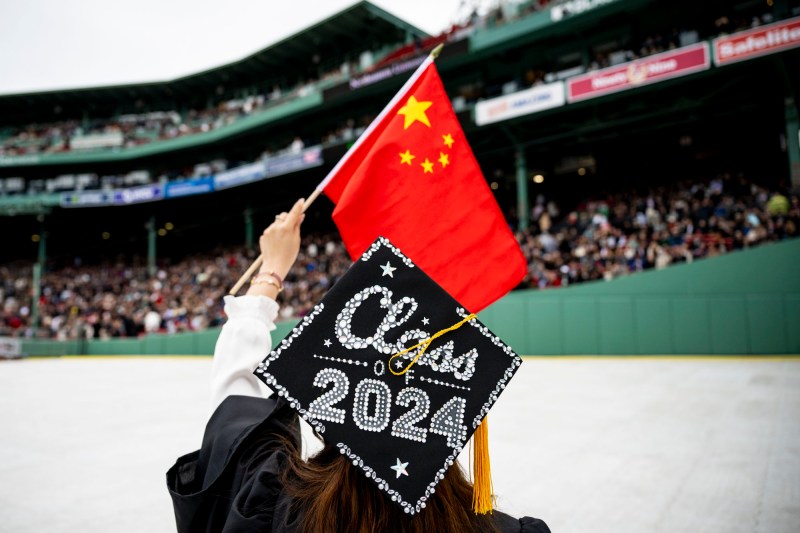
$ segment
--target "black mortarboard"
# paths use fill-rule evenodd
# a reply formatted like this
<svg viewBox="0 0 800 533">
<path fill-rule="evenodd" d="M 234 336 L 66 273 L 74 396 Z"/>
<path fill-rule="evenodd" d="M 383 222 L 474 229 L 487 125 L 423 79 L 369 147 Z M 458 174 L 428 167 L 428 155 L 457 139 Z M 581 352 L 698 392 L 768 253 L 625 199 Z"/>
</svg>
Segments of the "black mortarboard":
<svg viewBox="0 0 800 533">
<path fill-rule="evenodd" d="M 255 374 L 282 397 L 330 443 L 336 445 L 375 485 L 411 515 L 420 511 L 520 365 L 521 358 L 386 239 L 380 236 L 312 311 L 292 331 L 257 367 Z M 400 353 L 430 338 L 434 339 L 415 362 L 423 347 Z"/>
</svg>

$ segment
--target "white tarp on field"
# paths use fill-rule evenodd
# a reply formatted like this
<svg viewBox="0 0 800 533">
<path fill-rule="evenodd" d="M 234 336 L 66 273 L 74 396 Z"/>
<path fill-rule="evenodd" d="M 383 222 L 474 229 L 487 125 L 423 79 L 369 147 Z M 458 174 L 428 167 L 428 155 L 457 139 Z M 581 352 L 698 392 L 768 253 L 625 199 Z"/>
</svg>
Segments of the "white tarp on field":
<svg viewBox="0 0 800 533">
<path fill-rule="evenodd" d="M 800 361 L 710 358 L 630 359 L 528 358 L 490 415 L 492 471 L 500 508 L 515 515 L 527 514 L 544 518 L 555 533 L 736 532 L 794 533 L 800 522 Z M 174 522 L 164 474 L 178 456 L 198 447 L 208 412 L 209 358 L 69 358 L 0 361 L 0 532 L 174 532 Z"/>
</svg>

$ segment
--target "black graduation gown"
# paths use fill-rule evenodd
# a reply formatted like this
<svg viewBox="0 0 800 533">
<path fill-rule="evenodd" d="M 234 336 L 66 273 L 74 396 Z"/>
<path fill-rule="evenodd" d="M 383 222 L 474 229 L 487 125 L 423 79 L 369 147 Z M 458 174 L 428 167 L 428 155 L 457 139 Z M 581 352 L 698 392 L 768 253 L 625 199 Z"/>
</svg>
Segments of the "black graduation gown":
<svg viewBox="0 0 800 533">
<path fill-rule="evenodd" d="M 234 533 L 291 532 L 299 530 L 299 519 L 290 512 L 290 500 L 284 491 L 280 481 L 280 473 L 287 457 L 278 436 L 288 437 L 299 443 L 300 427 L 296 413 L 282 399 L 241 396 L 228 396 L 211 416 L 206 428 L 201 449 L 181 457 L 167 473 L 167 486 L 172 498 L 178 533 Z M 551 533 L 546 524 L 540 520 L 528 517 L 517 519 L 495 510 L 492 515 L 499 530 L 504 533 Z"/>
</svg>

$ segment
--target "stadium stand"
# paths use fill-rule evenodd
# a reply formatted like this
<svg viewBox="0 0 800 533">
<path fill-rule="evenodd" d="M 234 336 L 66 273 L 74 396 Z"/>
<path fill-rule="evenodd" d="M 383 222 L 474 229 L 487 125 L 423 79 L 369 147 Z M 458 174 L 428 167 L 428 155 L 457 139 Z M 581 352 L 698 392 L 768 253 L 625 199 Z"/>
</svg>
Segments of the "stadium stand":
<svg viewBox="0 0 800 533">
<path fill-rule="evenodd" d="M 209 132 L 270 107 L 323 90 L 330 86 L 420 55 L 441 43 L 464 38 L 476 29 L 499 26 L 544 8 L 548 4 L 531 1 L 509 9 L 510 4 L 501 5 L 483 15 L 474 10 L 463 25 L 456 25 L 439 35 L 425 38 L 419 33 L 414 33 L 411 43 L 365 51 L 361 61 L 349 60 L 310 79 L 296 80 L 294 86 L 287 88 L 276 83 L 273 87 L 264 86 L 258 93 L 235 99 L 219 100 L 212 105 L 180 113 L 173 109 L 126 114 L 117 117 L 30 124 L 13 129 L 7 129 L 0 145 L 0 157 L 44 153 L 105 149 L 118 149 L 181 136 Z M 319 64 L 320 56 L 314 55 L 314 62 Z"/>
<path fill-rule="evenodd" d="M 0 147 L 0 158 L 41 153 L 106 149 L 118 150 L 147 143 L 189 135 L 206 133 L 263 110 L 268 105 L 277 105 L 325 89 L 317 83 L 324 80 L 328 86 L 395 63 L 412 55 L 419 56 L 437 44 L 457 38 L 462 39 L 477 29 L 496 26 L 516 20 L 542 8 L 537 2 L 519 5 L 511 14 L 501 7 L 481 17 L 474 13 L 463 26 L 455 26 L 443 34 L 423 40 L 416 34 L 411 44 L 397 46 L 377 62 L 367 61 L 364 69 L 352 62 L 345 62 L 336 71 L 324 72 L 318 80 L 307 80 L 285 93 L 276 85 L 272 90 L 237 99 L 221 101 L 202 109 L 155 111 L 89 120 L 44 124 L 31 124 L 17 130 L 6 128 Z M 482 83 L 465 85 L 456 89 L 455 102 L 460 105 L 511 92 L 525 87 L 536 86 L 577 74 L 592 71 L 671 50 L 706 39 L 768 24 L 774 20 L 774 14 L 760 6 L 738 13 L 734 18 L 723 14 L 686 29 L 665 25 L 660 33 L 652 33 L 643 38 L 634 37 L 640 32 L 634 27 L 629 36 L 622 40 L 623 47 L 609 50 L 609 44 L 572 50 L 570 55 L 577 59 L 588 54 L 592 59 L 587 66 L 577 65 L 555 71 L 553 66 L 529 66 L 515 78 L 486 86 Z M 0 189 L 0 194 L 18 192 L 39 192 L 35 190 L 21 191 L 13 184 Z M 54 189 L 50 183 L 68 181 L 59 176 L 45 181 L 47 191 Z M 320 134 L 311 144 L 318 144 L 321 138 L 329 142 L 332 137 Z M 336 130 L 348 129 L 344 124 Z"/>
<path fill-rule="evenodd" d="M 741 177 L 725 174 L 705 183 L 684 182 L 649 190 L 644 194 L 622 193 L 603 199 L 587 199 L 563 214 L 558 205 L 539 197 L 532 211 L 533 226 L 516 233 L 529 264 L 529 273 L 521 287 L 542 289 L 598 280 L 608 280 L 636 272 L 709 257 L 797 236 L 800 219 L 800 196 L 767 191 Z M 222 323 L 222 298 L 252 258 L 243 256 L 240 250 L 229 248 L 191 256 L 171 265 L 164 265 L 151 277 L 144 266 L 131 266 L 123 263 L 88 266 L 69 266 L 44 275 L 40 300 L 41 330 L 31 331 L 31 274 L 29 268 L 2 267 L 0 335 L 35 335 L 60 339 L 129 337 L 154 332 L 198 331 Z M 332 234 L 306 236 L 297 263 L 287 279 L 282 318 L 304 316 L 347 269 L 351 262 L 337 236 Z"/>
<path fill-rule="evenodd" d="M 0 96 L 0 215 L 0 229 L 7 238 L 0 289 L 0 335 L 53 337 L 62 339 L 137 336 L 149 331 L 193 331 L 215 326 L 221 321 L 221 297 L 251 260 L 255 232 L 295 198 L 309 194 L 432 47 L 447 43 L 437 65 L 475 154 L 528 259 L 530 273 L 520 288 L 559 287 L 687 262 L 796 236 L 800 217 L 800 148 L 797 134 L 800 73 L 799 1 L 793 0 L 742 3 L 647 0 L 504 1 L 488 12 L 469 12 L 442 35 L 428 35 L 365 1 L 236 63 L 167 82 Z M 330 220 L 330 206 L 320 201 L 305 223 L 311 233 L 284 296 L 286 317 L 303 315 L 350 264 Z M 34 261 L 42 281 L 35 287 Z"/>
</svg>

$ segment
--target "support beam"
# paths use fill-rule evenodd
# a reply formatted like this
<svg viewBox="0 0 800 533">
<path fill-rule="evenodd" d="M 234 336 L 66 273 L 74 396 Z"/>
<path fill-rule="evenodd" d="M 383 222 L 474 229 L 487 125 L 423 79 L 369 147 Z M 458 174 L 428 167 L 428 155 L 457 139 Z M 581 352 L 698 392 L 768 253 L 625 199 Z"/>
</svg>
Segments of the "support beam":
<svg viewBox="0 0 800 533">
<path fill-rule="evenodd" d="M 524 152 L 520 147 L 515 154 L 516 179 L 517 189 L 517 204 L 518 230 L 524 230 L 528 229 L 530 212 L 528 196 L 528 171 Z"/>
<path fill-rule="evenodd" d="M 796 103 L 793 98 L 787 98 L 785 102 L 785 120 L 787 147 L 787 151 L 789 166 L 790 184 L 793 191 L 800 191 L 800 120 Z"/>
<path fill-rule="evenodd" d="M 252 209 L 248 206 L 243 212 L 245 224 L 245 245 L 248 250 L 253 249 L 254 241 L 254 229 L 252 213 Z"/>
<path fill-rule="evenodd" d="M 33 265 L 32 294 L 32 299 L 31 310 L 32 326 L 34 330 L 38 329 L 40 325 L 39 306 L 39 302 L 41 294 L 41 275 L 45 272 L 46 256 L 46 244 L 47 234 L 45 226 L 45 220 L 44 215 L 40 215 L 41 227 L 38 247 L 37 262 Z"/>
<path fill-rule="evenodd" d="M 31 317 L 32 319 L 31 324 L 34 331 L 38 329 L 40 325 L 39 308 L 39 302 L 41 294 L 41 277 L 42 269 L 40 263 L 35 263 L 33 266 L 32 287 Z"/>
<path fill-rule="evenodd" d="M 517 229 L 524 230 L 528 228 L 530 212 L 528 197 L 528 184 L 527 179 L 528 173 L 526 160 L 524 150 L 524 146 L 510 128 L 506 127 L 502 127 L 501 129 L 515 147 L 515 160 L 517 195 Z"/>
<path fill-rule="evenodd" d="M 155 276 L 156 272 L 156 224 L 155 217 L 151 216 L 146 224 L 146 228 L 148 233 L 148 251 L 147 256 L 148 274 L 151 276 Z"/>
<path fill-rule="evenodd" d="M 44 217 L 45 216 L 41 215 L 41 225 L 40 238 L 38 244 L 38 248 L 37 261 L 41 266 L 43 274 L 45 269 L 46 255 L 46 248 L 47 232 L 45 226 Z"/>
</svg>

